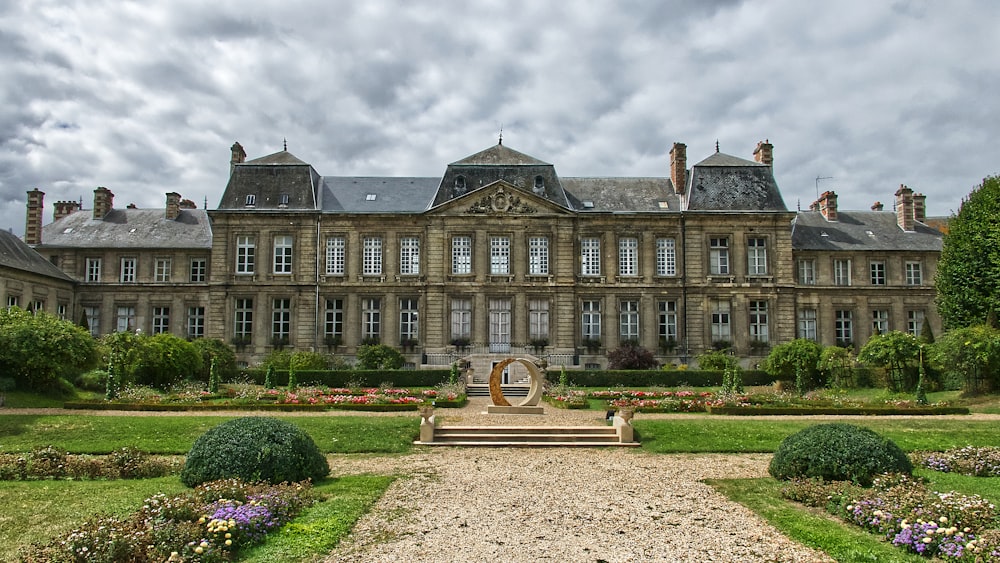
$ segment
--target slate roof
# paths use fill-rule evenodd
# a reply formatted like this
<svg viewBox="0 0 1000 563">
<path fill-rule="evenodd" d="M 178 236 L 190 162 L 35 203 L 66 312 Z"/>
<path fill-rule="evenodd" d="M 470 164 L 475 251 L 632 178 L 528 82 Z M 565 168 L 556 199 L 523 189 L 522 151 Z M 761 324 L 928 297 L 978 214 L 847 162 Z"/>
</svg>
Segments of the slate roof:
<svg viewBox="0 0 1000 563">
<path fill-rule="evenodd" d="M 832 222 L 826 220 L 819 211 L 803 211 L 797 213 L 792 226 L 792 242 L 794 250 L 835 251 L 941 251 L 943 236 L 941 232 L 927 225 L 917 222 L 914 232 L 905 232 L 897 226 L 896 213 L 883 211 L 837 211 L 838 221 Z"/>
<path fill-rule="evenodd" d="M 499 144 L 447 165 L 432 206 L 437 206 L 499 181 L 503 181 L 521 191 L 534 194 L 565 208 L 570 208 L 570 204 L 553 165 Z"/>
<path fill-rule="evenodd" d="M 675 194 L 669 179 L 653 177 L 613 177 L 607 178 L 579 177 L 561 178 L 562 185 L 574 210 L 582 212 L 680 212 L 680 197 Z M 660 202 L 666 202 L 666 207 L 661 206 Z M 590 202 L 592 207 L 583 203 Z"/>
<path fill-rule="evenodd" d="M 474 154 L 452 163 L 449 166 L 527 166 L 552 166 L 550 164 L 499 144 Z"/>
<path fill-rule="evenodd" d="M 716 153 L 693 166 L 690 172 L 687 188 L 687 211 L 787 211 L 770 166 L 721 153 Z"/>
<path fill-rule="evenodd" d="M 323 211 L 335 211 L 351 213 L 385 213 L 389 212 L 408 213 L 417 213 L 428 210 L 440 183 L 440 177 L 341 177 L 328 176 L 322 178 L 321 202 Z M 374 200 L 368 197 L 373 194 Z"/>
<path fill-rule="evenodd" d="M 212 233 L 207 211 L 198 209 L 181 209 L 177 219 L 171 221 L 165 217 L 165 209 L 112 209 L 102 221 L 93 219 L 92 210 L 80 210 L 44 226 L 42 230 L 42 247 L 99 248 L 177 248 L 210 249 L 212 245 Z"/>
<path fill-rule="evenodd" d="M 278 209 L 301 210 L 317 210 L 317 196 L 319 192 L 321 178 L 311 166 L 286 151 L 281 151 L 277 153 L 235 165 L 226 188 L 218 206 L 219 210 L 270 211 Z M 247 206 L 247 199 L 250 195 L 254 196 L 253 206 Z"/>
<path fill-rule="evenodd" d="M 14 234 L 7 231 L 0 231 L 0 266 L 22 271 L 39 274 L 49 277 L 72 282 L 74 280 L 38 253 Z"/>
</svg>

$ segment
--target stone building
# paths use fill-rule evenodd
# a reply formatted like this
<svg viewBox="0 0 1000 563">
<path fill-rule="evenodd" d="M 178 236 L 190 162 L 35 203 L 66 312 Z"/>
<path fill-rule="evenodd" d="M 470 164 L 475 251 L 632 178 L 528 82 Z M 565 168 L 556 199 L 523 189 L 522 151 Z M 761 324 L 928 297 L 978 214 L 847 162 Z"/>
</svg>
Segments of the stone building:
<svg viewBox="0 0 1000 563">
<path fill-rule="evenodd" d="M 446 365 L 463 356 L 483 362 L 515 353 L 546 358 L 552 366 L 605 367 L 607 352 L 626 340 L 655 351 L 662 362 L 686 363 L 708 348 L 725 348 L 755 364 L 774 345 L 803 335 L 825 344 L 862 344 L 874 330 L 919 330 L 924 321 L 939 329 L 932 283 L 942 235 L 925 224 L 923 197 L 901 186 L 894 211 L 838 212 L 835 194 L 828 192 L 807 211 L 789 211 L 773 175 L 773 146 L 765 140 L 747 160 L 717 152 L 688 168 L 685 144 L 675 143 L 669 155 L 669 174 L 663 177 L 560 178 L 553 165 L 499 144 L 447 165 L 441 177 L 325 177 L 286 150 L 249 161 L 239 143 L 232 145 L 230 179 L 215 210 L 199 210 L 168 193 L 164 210 L 115 209 L 110 190 L 97 188 L 92 212 L 72 202 L 57 202 L 54 222 L 41 226 L 40 199 L 36 213 L 29 204 L 26 237 L 35 250 L 76 281 L 75 302 L 96 334 L 131 329 L 220 338 L 235 345 L 241 360 L 252 364 L 277 346 L 353 355 L 361 344 L 377 342 L 400 348 L 411 365 Z"/>
</svg>

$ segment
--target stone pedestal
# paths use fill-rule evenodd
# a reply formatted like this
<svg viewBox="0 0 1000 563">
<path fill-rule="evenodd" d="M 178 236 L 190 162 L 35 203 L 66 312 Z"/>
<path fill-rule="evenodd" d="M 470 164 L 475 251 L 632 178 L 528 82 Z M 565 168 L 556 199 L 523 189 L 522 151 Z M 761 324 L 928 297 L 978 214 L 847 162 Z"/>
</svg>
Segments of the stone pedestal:
<svg viewBox="0 0 1000 563">
<path fill-rule="evenodd" d="M 535 414 L 537 415 L 544 414 L 544 407 L 540 406 L 508 406 L 488 405 L 486 413 L 489 414 Z"/>
</svg>

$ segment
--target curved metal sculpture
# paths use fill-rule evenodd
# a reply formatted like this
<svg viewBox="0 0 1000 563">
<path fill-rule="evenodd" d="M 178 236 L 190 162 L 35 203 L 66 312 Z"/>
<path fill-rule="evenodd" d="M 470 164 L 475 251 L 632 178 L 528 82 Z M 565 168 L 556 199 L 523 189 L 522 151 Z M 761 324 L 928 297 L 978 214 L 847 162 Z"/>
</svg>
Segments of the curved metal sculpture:
<svg viewBox="0 0 1000 563">
<path fill-rule="evenodd" d="M 530 384 L 529 391 L 526 397 L 518 406 L 537 406 L 540 402 L 544 381 L 544 377 L 538 367 L 532 361 L 522 358 L 507 358 L 497 364 L 492 370 L 489 381 L 490 394 L 493 406 L 511 406 L 503 394 L 501 383 L 503 370 L 511 363 L 518 362 L 528 370 L 530 377 Z"/>
</svg>

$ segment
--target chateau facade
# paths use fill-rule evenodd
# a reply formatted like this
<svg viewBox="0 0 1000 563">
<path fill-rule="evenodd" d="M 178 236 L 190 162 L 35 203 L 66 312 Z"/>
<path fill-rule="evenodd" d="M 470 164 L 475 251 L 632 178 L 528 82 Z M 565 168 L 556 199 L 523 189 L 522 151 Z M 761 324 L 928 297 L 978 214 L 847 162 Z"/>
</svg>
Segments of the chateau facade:
<svg viewBox="0 0 1000 563">
<path fill-rule="evenodd" d="M 827 191 L 808 211 L 789 211 L 772 174 L 773 146 L 758 142 L 751 161 L 717 152 L 688 168 L 685 144 L 672 146 L 668 177 L 562 178 L 550 164 L 498 144 L 447 166 L 442 177 L 325 177 L 286 150 L 249 161 L 239 143 L 232 145 L 230 179 L 215 210 L 201 210 L 170 192 L 162 209 L 114 208 L 112 191 L 98 187 L 91 211 L 74 202 L 56 202 L 53 222 L 42 226 L 42 191 L 29 191 L 25 242 L 73 282 L 59 281 L 64 314 L 86 319 L 94 335 L 135 329 L 223 339 L 235 345 L 240 361 L 253 364 L 276 347 L 353 355 L 361 344 L 377 342 L 400 348 L 411 365 L 446 365 L 458 358 L 530 354 L 567 367 L 607 367 L 606 353 L 629 341 L 655 352 L 662 362 L 686 363 L 708 348 L 727 348 L 749 365 L 760 361 L 773 345 L 804 336 L 825 344 L 862 345 L 873 333 L 895 329 L 919 333 L 924 322 L 940 332 L 932 286 L 943 235 L 926 224 L 923 197 L 902 186 L 895 193 L 894 211 L 838 211 L 836 194 Z M 24 287 L 4 281 L 7 304 L 21 304 Z"/>
</svg>

